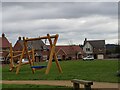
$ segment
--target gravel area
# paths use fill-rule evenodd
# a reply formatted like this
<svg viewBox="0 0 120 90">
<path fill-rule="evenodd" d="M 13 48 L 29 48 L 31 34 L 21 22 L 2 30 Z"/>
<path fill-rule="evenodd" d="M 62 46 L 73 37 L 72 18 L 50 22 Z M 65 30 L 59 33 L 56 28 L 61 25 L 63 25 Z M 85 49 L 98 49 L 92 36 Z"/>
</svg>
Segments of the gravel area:
<svg viewBox="0 0 120 90">
<path fill-rule="evenodd" d="M 59 86 L 63 86 L 72 87 L 73 86 L 71 82 L 72 81 L 66 80 L 58 80 L 60 81 L 56 80 L 41 80 L 33 81 L 29 80 L 31 81 L 27 80 L 18 80 L 20 81 L 14 80 L 10 81 L 8 80 L 4 80 L 0 82 L 2 84 L 28 84 L 41 85 L 46 85 Z M 118 88 L 119 87 L 120 89 L 120 83 L 114 83 L 100 82 L 93 82 L 92 88 Z M 81 87 L 83 87 L 82 84 Z"/>
</svg>

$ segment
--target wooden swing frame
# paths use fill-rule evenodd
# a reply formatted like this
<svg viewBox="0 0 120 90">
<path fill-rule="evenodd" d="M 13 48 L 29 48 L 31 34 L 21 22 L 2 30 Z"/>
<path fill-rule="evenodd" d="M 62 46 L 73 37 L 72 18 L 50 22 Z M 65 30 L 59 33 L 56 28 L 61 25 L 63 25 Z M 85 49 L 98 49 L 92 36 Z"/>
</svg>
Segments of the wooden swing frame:
<svg viewBox="0 0 120 90">
<path fill-rule="evenodd" d="M 27 57 L 30 65 L 30 67 L 32 67 L 34 64 L 35 59 L 34 54 L 34 49 L 31 50 L 33 51 L 30 51 L 29 53 L 27 46 L 27 42 L 29 41 L 33 41 L 45 39 L 49 39 L 47 40 L 49 41 L 51 50 L 50 49 L 50 54 L 47 66 L 45 73 L 46 74 L 48 74 L 50 70 L 52 64 L 52 60 L 54 59 L 58 69 L 60 73 L 62 73 L 62 69 L 60 65 L 55 52 L 55 48 L 59 35 L 58 34 L 54 35 L 51 35 L 51 37 L 48 33 L 47 36 L 45 36 L 37 38 L 28 38 L 30 39 L 23 37 L 23 39 L 24 45 L 21 56 L 20 57 L 19 63 L 16 68 L 16 74 L 18 74 L 20 70 L 20 68 L 22 64 L 22 60 L 24 56 L 25 53 Z M 13 61 L 13 54 L 11 49 L 10 52 L 11 50 L 10 54 L 11 53 L 10 57 L 11 55 L 10 66 L 12 69 L 14 67 L 12 61 L 13 63 L 12 59 Z M 36 69 L 32 68 L 31 69 L 33 74 L 35 71 L 35 70 Z M 30 58 L 30 52 L 32 53 L 32 61 Z M 54 39 L 53 41 L 51 40 Z"/>
<path fill-rule="evenodd" d="M 14 63 L 14 58 L 21 57 L 21 56 L 22 55 L 17 53 L 22 53 L 24 51 L 13 51 L 12 47 L 12 43 L 10 43 L 10 50 L 5 51 L 4 49 L 4 52 L 9 52 L 10 62 L 9 67 L 10 72 L 11 71 L 15 70 L 13 69 L 18 67 L 18 63 L 16 66 Z M 33 55 L 34 54 L 34 50 L 30 50 L 30 51 L 27 52 L 31 54 Z M 27 61 L 26 63 L 22 63 L 21 65 L 29 64 Z M 26 55 L 26 53 L 23 53 L 23 55 Z M 16 54 L 18 55 L 14 55 L 14 53 Z"/>
</svg>

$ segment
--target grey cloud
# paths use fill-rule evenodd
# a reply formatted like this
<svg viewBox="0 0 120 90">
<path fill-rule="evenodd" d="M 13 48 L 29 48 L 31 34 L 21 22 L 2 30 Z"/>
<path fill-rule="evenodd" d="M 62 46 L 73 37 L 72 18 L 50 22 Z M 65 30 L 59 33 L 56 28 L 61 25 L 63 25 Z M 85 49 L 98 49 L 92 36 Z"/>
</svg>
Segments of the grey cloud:
<svg viewBox="0 0 120 90">
<path fill-rule="evenodd" d="M 2 17 L 5 19 L 7 19 L 7 21 L 23 20 L 34 19 L 52 19 L 65 18 L 69 19 L 67 18 L 78 18 L 87 16 L 96 15 L 104 15 L 116 17 L 117 11 L 117 3 L 112 3 L 114 2 L 110 3 L 111 2 L 103 3 L 91 2 L 87 3 L 87 2 L 67 3 L 59 3 L 61 2 L 57 3 L 58 2 L 48 3 L 34 2 L 30 3 L 26 2 L 27 3 L 13 3 L 9 2 L 11 3 L 3 3 L 3 13 L 5 17 L 6 18 Z M 5 10 L 5 14 L 4 12 Z M 10 11 L 7 11 L 8 10 Z"/>
<path fill-rule="evenodd" d="M 76 44 L 79 44 L 83 42 L 84 38 L 97 39 L 101 39 L 112 40 L 113 37 L 114 41 L 117 37 L 116 35 L 117 31 L 117 3 L 114 2 L 110 3 L 100 3 L 93 2 L 95 3 L 86 2 L 72 3 L 74 2 L 64 3 L 58 3 L 54 2 L 50 3 L 44 3 L 40 2 L 34 3 L 26 2 L 28 3 L 12 3 L 6 2 L 2 4 L 3 8 L 3 32 L 5 32 L 7 34 L 11 41 L 15 43 L 15 39 L 19 36 L 34 37 L 46 35 L 47 33 L 54 34 L 58 33 L 60 35 L 58 43 L 61 44 L 69 44 L 70 41 Z M 102 37 L 100 36 L 103 35 Z"/>
<path fill-rule="evenodd" d="M 0 33 L 2 33 L 2 3 L 0 1 Z"/>
</svg>

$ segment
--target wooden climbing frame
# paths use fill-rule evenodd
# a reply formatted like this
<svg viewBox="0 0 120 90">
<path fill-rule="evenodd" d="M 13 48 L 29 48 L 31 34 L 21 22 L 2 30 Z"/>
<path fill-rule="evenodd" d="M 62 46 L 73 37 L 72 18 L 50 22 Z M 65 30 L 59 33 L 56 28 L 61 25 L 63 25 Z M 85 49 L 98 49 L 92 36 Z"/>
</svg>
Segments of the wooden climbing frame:
<svg viewBox="0 0 120 90">
<path fill-rule="evenodd" d="M 5 51 L 8 52 L 9 52 L 10 62 L 9 68 L 10 66 L 9 70 L 12 71 L 16 68 L 17 68 L 19 64 L 15 65 L 14 62 L 14 58 L 17 58 L 22 56 L 20 55 L 25 55 L 27 54 L 22 52 L 24 51 L 13 51 L 12 47 L 12 43 L 10 43 L 10 51 Z M 28 50 L 28 53 L 34 55 L 34 50 L 30 50 L 29 52 Z M 21 65 L 29 64 L 27 61 L 26 63 L 22 63 Z M 23 50 L 24 50 L 24 49 L 23 48 Z M 23 54 L 20 54 L 21 53 Z M 14 55 L 15 54 L 17 55 Z M 33 57 L 33 56 L 32 55 L 32 57 Z M 34 60 L 34 59 L 33 58 L 33 60 Z"/>
<path fill-rule="evenodd" d="M 21 55 L 19 64 L 16 69 L 16 74 L 18 74 L 21 66 L 22 64 L 22 60 L 24 56 L 24 54 L 26 54 L 31 68 L 34 64 L 35 63 L 33 63 L 35 59 L 34 56 L 34 50 L 32 50 L 32 59 L 31 61 L 30 54 L 27 47 L 28 41 L 34 41 L 44 39 L 48 39 L 48 40 L 50 44 L 50 49 L 51 47 L 50 52 L 50 54 L 47 66 L 45 73 L 46 74 L 48 74 L 50 70 L 52 64 L 52 60 L 54 59 L 58 69 L 60 73 L 62 73 L 62 69 L 59 63 L 55 52 L 55 48 L 58 38 L 59 35 L 58 34 L 54 35 L 51 35 L 51 37 L 48 33 L 47 36 L 45 36 L 37 38 L 27 38 L 23 37 L 24 47 L 22 51 L 22 54 Z M 34 73 L 35 70 L 32 68 L 30 69 L 32 69 L 32 73 Z M 53 41 L 51 40 L 54 39 Z M 11 58 L 12 60 L 12 57 Z"/>
</svg>

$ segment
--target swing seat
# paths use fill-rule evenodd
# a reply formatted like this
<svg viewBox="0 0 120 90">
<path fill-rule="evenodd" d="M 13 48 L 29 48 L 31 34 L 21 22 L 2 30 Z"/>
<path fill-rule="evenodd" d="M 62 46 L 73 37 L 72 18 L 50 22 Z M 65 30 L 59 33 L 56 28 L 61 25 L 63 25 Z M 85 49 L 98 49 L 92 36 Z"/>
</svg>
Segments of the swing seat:
<svg viewBox="0 0 120 90">
<path fill-rule="evenodd" d="M 30 68 L 39 69 L 46 68 L 48 66 L 33 66 Z"/>
</svg>

